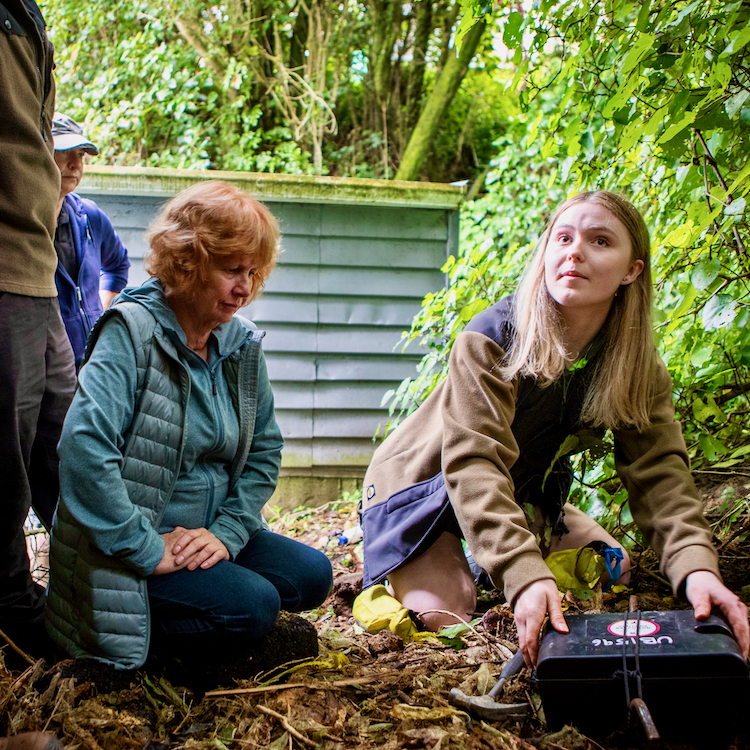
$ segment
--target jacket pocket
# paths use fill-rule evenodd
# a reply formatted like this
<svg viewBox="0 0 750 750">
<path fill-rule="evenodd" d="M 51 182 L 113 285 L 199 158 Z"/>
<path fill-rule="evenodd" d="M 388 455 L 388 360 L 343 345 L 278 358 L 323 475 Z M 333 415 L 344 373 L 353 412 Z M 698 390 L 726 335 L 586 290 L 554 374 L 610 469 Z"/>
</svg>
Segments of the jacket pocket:
<svg viewBox="0 0 750 750">
<path fill-rule="evenodd" d="M 364 548 L 363 584 L 365 588 L 386 578 L 388 574 L 427 549 L 434 540 L 446 517 L 452 511 L 442 473 L 393 494 L 387 501 L 370 506 L 362 513 L 362 521 Z"/>
</svg>

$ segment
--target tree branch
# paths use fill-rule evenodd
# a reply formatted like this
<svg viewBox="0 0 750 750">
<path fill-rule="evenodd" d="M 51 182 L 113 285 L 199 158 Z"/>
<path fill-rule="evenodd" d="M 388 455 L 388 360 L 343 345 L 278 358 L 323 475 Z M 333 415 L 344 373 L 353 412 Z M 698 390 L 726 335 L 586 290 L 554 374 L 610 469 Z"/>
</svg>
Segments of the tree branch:
<svg viewBox="0 0 750 750">
<path fill-rule="evenodd" d="M 691 128 L 699 139 L 705 152 L 704 159 L 707 164 L 711 167 L 725 193 L 726 199 L 724 206 L 731 204 L 733 200 L 732 196 L 713 156 L 701 132 L 696 128 Z M 745 256 L 747 255 L 747 249 L 740 235 L 738 228 L 734 226 L 732 227 L 733 235 L 739 251 Z M 706 179 L 706 196 L 710 195 L 708 188 Z M 711 207 L 709 203 L 709 212 Z"/>
</svg>

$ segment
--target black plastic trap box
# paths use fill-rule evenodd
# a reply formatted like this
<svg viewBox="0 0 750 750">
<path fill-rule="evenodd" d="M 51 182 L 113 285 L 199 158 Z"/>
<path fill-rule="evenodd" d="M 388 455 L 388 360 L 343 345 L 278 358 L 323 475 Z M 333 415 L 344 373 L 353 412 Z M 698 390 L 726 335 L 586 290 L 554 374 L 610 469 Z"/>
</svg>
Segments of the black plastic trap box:
<svg viewBox="0 0 750 750">
<path fill-rule="evenodd" d="M 639 682 L 642 695 L 662 736 L 671 734 L 688 735 L 710 732 L 722 721 L 724 731 L 731 731 L 736 722 L 746 724 L 750 693 L 750 680 L 747 661 L 743 657 L 729 627 L 722 618 L 714 615 L 703 621 L 695 620 L 693 610 L 683 611 L 630 613 L 626 614 L 572 615 L 565 618 L 571 633 L 562 635 L 548 627 L 541 644 L 536 673 L 537 683 L 549 729 L 557 729 L 566 724 L 573 724 L 592 733 L 607 734 L 625 725 L 628 717 L 628 699 L 638 698 Z"/>
</svg>

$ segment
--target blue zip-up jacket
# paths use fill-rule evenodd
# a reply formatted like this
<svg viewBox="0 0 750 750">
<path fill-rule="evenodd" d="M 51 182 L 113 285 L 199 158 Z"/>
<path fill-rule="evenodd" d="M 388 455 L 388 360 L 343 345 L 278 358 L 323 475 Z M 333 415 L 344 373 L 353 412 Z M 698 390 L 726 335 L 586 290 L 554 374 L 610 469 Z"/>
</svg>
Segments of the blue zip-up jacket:
<svg viewBox="0 0 750 750">
<path fill-rule="evenodd" d="M 52 535 L 46 626 L 55 642 L 76 658 L 92 657 L 122 668 L 137 668 L 146 661 L 150 637 L 150 619 L 146 581 L 164 554 L 164 539 L 159 535 L 178 525 L 195 528 L 204 526 L 223 542 L 233 559 L 264 525 L 260 511 L 276 488 L 283 440 L 275 420 L 273 398 L 260 344 L 263 333 L 239 316 L 213 330 L 209 364 L 202 361 L 187 348 L 185 336 L 164 297 L 160 284 L 153 279 L 138 290 L 125 290 L 95 326 L 77 392 L 67 416 L 59 447 L 61 495 Z M 195 424 L 202 409 L 209 424 Z M 226 424 L 222 431 L 215 427 L 217 420 Z M 229 441 L 218 435 L 232 433 Z"/>
<path fill-rule="evenodd" d="M 78 255 L 79 267 L 78 284 L 74 282 L 59 260 L 55 276 L 61 315 L 72 346 L 77 367 L 82 362 L 87 340 L 94 325 L 102 314 L 103 310 L 99 294 L 100 289 L 115 292 L 121 292 L 126 287 L 130 263 L 127 252 L 109 219 L 94 201 L 82 198 L 73 192 L 64 197 L 63 202 L 69 213 L 74 244 Z"/>
</svg>

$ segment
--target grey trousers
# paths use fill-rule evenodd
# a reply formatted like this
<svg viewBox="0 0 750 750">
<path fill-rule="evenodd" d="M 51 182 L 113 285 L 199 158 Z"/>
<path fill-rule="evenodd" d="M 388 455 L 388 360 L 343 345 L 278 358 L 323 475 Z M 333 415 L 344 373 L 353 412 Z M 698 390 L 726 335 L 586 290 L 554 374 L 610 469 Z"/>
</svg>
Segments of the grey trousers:
<svg viewBox="0 0 750 750">
<path fill-rule="evenodd" d="M 61 320 L 57 298 L 39 298 L 0 292 L 0 625 L 39 622 L 43 616 L 44 591 L 31 580 L 23 525 L 30 505 L 47 527 L 51 525 L 59 491 L 57 446 L 64 418 L 75 391 L 75 375 L 72 350 Z"/>
</svg>

